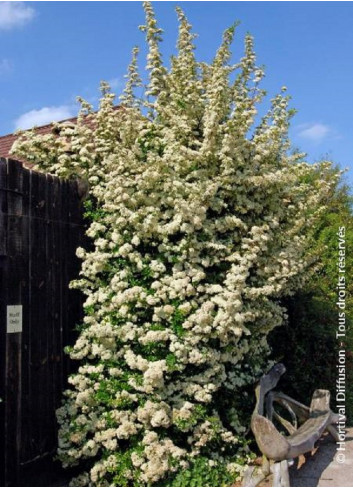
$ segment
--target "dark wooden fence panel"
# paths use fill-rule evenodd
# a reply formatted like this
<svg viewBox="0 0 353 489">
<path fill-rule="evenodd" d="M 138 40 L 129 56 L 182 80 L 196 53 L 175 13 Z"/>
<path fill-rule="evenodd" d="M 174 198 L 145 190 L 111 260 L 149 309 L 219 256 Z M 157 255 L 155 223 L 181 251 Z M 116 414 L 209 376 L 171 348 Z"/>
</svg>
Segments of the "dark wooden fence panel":
<svg viewBox="0 0 353 489">
<path fill-rule="evenodd" d="M 75 253 L 76 248 L 83 244 L 84 232 L 82 209 L 76 182 L 65 182 L 49 175 L 41 174 L 22 167 L 21 163 L 11 160 L 0 159 L 0 399 L 0 485 L 5 486 L 24 484 L 23 478 L 27 468 L 37 461 L 52 455 L 57 447 L 57 430 L 55 411 L 60 404 L 61 396 L 70 367 L 68 358 L 63 354 L 63 348 L 74 338 L 74 326 L 82 318 L 82 297 L 78 292 L 69 290 L 68 283 L 78 275 L 80 265 Z M 7 309 L 8 305 L 22 305 L 22 332 L 7 333 Z"/>
</svg>

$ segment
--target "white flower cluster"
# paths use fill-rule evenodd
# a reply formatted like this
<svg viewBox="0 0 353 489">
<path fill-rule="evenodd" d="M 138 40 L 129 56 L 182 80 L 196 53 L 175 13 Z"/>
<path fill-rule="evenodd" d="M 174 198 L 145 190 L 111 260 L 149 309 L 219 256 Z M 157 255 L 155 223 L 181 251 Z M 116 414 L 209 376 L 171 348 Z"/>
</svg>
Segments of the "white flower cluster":
<svg viewBox="0 0 353 489">
<path fill-rule="evenodd" d="M 308 273 L 309 231 L 330 189 L 329 179 L 325 178 L 326 165 L 309 165 L 302 162 L 302 155 L 289 155 L 287 133 L 289 121 L 288 98 L 282 94 L 273 99 L 271 109 L 249 136 L 263 93 L 258 86 L 264 73 L 256 65 L 251 36 L 246 36 L 244 56 L 236 67 L 229 63 L 234 28 L 228 30 L 212 63 L 197 63 L 193 49 L 193 35 L 182 11 L 177 9 L 180 24 L 178 50 L 168 71 L 163 65 L 159 49 L 161 30 L 157 27 L 151 4 L 146 3 L 146 33 L 149 46 L 148 63 L 151 78 L 143 101 L 134 96 L 134 88 L 140 84 L 136 71 L 136 49 L 129 70 L 128 85 L 122 98 L 124 105 L 117 111 L 107 85 L 103 83 L 100 110 L 96 113 L 82 100 L 82 111 L 75 126 L 58 125 L 56 135 L 43 136 L 27 133 L 16 143 L 13 152 L 37 163 L 40 168 L 63 177 L 78 177 L 88 182 L 87 218 L 92 220 L 86 235 L 93 241 L 89 250 L 79 249 L 77 254 L 83 261 L 80 278 L 72 284 L 87 295 L 82 331 L 70 354 L 83 365 L 71 378 L 63 406 L 57 411 L 60 425 L 59 456 L 66 466 L 85 460 L 86 471 L 73 482 L 78 485 L 117 486 L 161 483 L 174 473 L 185 468 L 196 455 L 209 456 L 211 463 L 229 450 L 234 454 L 241 445 L 240 438 L 245 429 L 232 402 L 242 397 L 242 389 L 254 380 L 266 363 L 268 351 L 266 336 L 287 317 L 279 299 L 301 287 Z M 236 68 L 236 77 L 228 77 Z"/>
</svg>

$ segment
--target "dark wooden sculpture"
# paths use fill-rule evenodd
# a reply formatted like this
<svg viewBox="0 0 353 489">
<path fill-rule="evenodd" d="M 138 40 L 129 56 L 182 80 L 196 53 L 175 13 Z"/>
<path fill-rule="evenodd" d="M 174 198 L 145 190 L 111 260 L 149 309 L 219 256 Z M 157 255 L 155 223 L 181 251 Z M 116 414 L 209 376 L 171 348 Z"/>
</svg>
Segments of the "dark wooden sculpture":
<svg viewBox="0 0 353 489">
<path fill-rule="evenodd" d="M 264 457 L 262 468 L 250 467 L 244 477 L 243 486 L 253 487 L 272 472 L 274 476 L 273 487 L 289 487 L 288 465 L 299 455 L 312 451 L 317 441 L 326 430 L 330 432 L 334 439 L 338 441 L 338 434 L 334 424 L 338 422 L 337 415 L 330 410 L 330 394 L 328 390 L 316 389 L 313 395 L 310 408 L 282 393 L 273 391 L 279 380 L 286 370 L 283 364 L 277 364 L 266 374 L 262 376 L 256 388 L 256 404 L 251 421 L 251 427 L 258 445 Z M 276 403 L 286 409 L 290 416 L 291 422 L 278 414 L 274 407 Z M 288 432 L 287 436 L 278 430 L 274 423 L 274 419 Z"/>
</svg>

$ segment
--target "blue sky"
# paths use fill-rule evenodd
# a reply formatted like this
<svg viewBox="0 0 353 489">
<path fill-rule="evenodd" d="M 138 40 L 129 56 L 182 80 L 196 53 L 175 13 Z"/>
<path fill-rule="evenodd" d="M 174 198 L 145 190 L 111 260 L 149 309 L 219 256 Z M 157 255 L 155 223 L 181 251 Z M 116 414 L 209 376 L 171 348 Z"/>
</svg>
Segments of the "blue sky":
<svg viewBox="0 0 353 489">
<path fill-rule="evenodd" d="M 292 121 L 291 136 L 294 145 L 308 153 L 308 161 L 314 161 L 323 157 L 331 158 L 342 167 L 352 167 L 353 159 L 353 2 L 179 2 L 153 2 L 160 25 L 165 31 L 162 49 L 166 60 L 174 51 L 177 32 L 176 16 L 174 10 L 176 4 L 183 7 L 199 36 L 196 42 L 199 60 L 210 60 L 220 42 L 222 31 L 236 20 L 242 21 L 234 45 L 234 61 L 242 54 L 244 34 L 249 31 L 254 36 L 258 62 L 266 66 L 266 77 L 263 84 L 272 98 L 284 84 L 292 98 L 292 106 L 299 111 Z M 98 98 L 98 86 L 101 79 L 110 81 L 114 90 L 120 91 L 133 45 L 140 45 L 144 54 L 144 35 L 137 28 L 144 20 L 141 2 L 0 2 L 0 136 L 9 133 L 19 126 L 25 127 L 35 124 L 41 124 L 77 115 L 76 95 L 81 95 L 96 105 Z M 346 178 L 352 185 L 353 175 L 351 168 Z"/>
</svg>

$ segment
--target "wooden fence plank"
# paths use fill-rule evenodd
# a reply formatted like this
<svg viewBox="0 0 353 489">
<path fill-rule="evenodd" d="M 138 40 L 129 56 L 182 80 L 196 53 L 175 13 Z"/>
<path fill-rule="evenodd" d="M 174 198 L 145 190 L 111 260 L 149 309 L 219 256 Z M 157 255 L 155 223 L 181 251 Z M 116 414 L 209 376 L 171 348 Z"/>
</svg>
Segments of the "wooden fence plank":
<svg viewBox="0 0 353 489">
<path fill-rule="evenodd" d="M 6 159 L 0 158 L 0 256 L 6 256 L 7 252 L 6 246 L 7 240 L 7 213 L 8 215 L 7 206 L 7 164 Z"/>
<path fill-rule="evenodd" d="M 68 309 L 69 281 L 68 272 L 68 260 L 71 255 L 66 252 L 67 233 L 70 232 L 68 222 L 68 206 L 69 184 L 67 181 L 61 181 L 61 197 L 62 201 L 61 206 L 61 212 L 62 216 L 59 227 L 60 257 L 60 328 L 56 352 L 58 363 L 57 363 L 59 371 L 58 373 L 60 385 L 58 385 L 56 403 L 59 408 L 61 401 L 61 397 L 60 393 L 63 392 L 65 386 L 64 381 L 68 374 L 68 356 L 64 353 L 64 349 L 67 345 L 66 341 L 67 329 L 64 325 L 69 324 L 70 321 Z"/>
<path fill-rule="evenodd" d="M 32 227 L 31 250 L 32 263 L 31 284 L 31 314 L 32 318 L 31 343 L 31 411 L 32 426 L 31 443 L 32 458 L 40 457 L 43 452 L 43 413 L 45 409 L 45 392 L 47 388 L 45 373 L 45 363 L 46 347 L 43 343 L 42 331 L 45 326 L 46 320 L 46 242 L 46 236 L 47 228 L 46 224 L 47 192 L 47 180 L 45 175 L 33 173 L 32 182 Z"/>
<path fill-rule="evenodd" d="M 21 402 L 21 435 L 19 461 L 20 465 L 23 461 L 28 460 L 30 443 L 30 432 L 29 427 L 31 423 L 30 412 L 30 400 L 31 396 L 30 387 L 30 336 L 31 326 L 30 303 L 30 230 L 30 218 L 31 172 L 24 169 L 22 171 L 22 213 L 21 220 L 22 248 L 21 255 L 17 258 L 20 264 L 21 276 L 21 294 L 23 327 L 22 338 L 22 357 L 21 361 L 22 365 L 22 382 L 21 391 L 22 395 Z"/>
<path fill-rule="evenodd" d="M 64 268 L 62 248 L 62 239 L 63 199 L 63 183 L 59 179 L 55 179 L 54 192 L 54 210 L 55 222 L 53 238 L 54 240 L 53 254 L 54 258 L 53 265 L 53 271 L 55 278 L 53 285 L 52 300 L 53 321 L 52 328 L 52 349 L 50 359 L 52 370 L 53 386 L 52 409 L 52 422 L 53 442 L 55 443 L 57 436 L 57 425 L 55 413 L 60 404 L 62 388 L 62 373 L 60 365 L 62 360 L 62 351 L 63 349 L 61 337 L 61 330 L 63 326 L 62 313 L 62 304 L 63 294 L 62 290 L 63 284 L 62 274 L 64 273 Z"/>
<path fill-rule="evenodd" d="M 21 367 L 22 355 L 22 332 L 6 333 L 5 396 L 5 480 L 10 481 L 10 485 L 17 485 L 19 474 L 19 458 L 21 442 L 21 405 L 22 371 Z M 8 258 L 7 305 L 22 305 L 21 287 L 22 265 L 21 254 L 23 250 L 22 235 L 22 185 L 23 181 L 22 164 L 9 160 L 7 167 L 8 206 L 7 247 Z"/>
<path fill-rule="evenodd" d="M 7 295 L 8 258 L 7 255 L 7 192 L 7 161 L 0 158 L 0 400 L 0 486 L 5 486 L 5 404 L 5 382 L 6 374 L 5 370 L 6 362 L 6 317 Z"/>
</svg>

